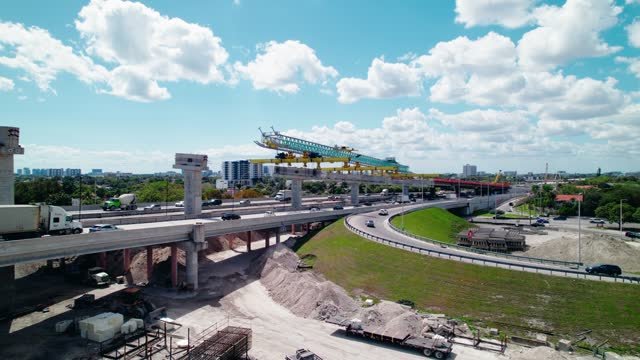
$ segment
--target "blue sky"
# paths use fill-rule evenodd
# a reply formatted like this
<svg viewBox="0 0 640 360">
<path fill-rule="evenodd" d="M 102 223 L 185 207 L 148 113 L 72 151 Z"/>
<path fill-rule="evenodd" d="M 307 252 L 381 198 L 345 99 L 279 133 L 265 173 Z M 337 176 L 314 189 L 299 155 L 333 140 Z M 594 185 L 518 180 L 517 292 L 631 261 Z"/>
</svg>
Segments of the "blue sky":
<svg viewBox="0 0 640 360">
<path fill-rule="evenodd" d="M 157 1 L 133 2 L 101 1 L 64 1 L 42 11 L 42 1 L 5 2 L 0 13 L 0 104 L 6 125 L 20 126 L 25 155 L 16 158 L 16 167 L 74 167 L 141 172 L 169 170 L 174 152 L 203 152 L 209 154 L 214 170 L 222 159 L 274 156 L 251 143 L 260 136 L 257 127 L 274 127 L 289 134 L 332 145 L 348 145 L 373 156 L 393 156 L 416 172 L 459 172 L 464 163 L 474 163 L 484 171 L 509 170 L 542 172 L 547 161 L 551 171 L 640 170 L 640 88 L 640 0 L 597 0 L 537 1 L 533 0 L 379 1 L 373 7 L 371 1 Z"/>
</svg>

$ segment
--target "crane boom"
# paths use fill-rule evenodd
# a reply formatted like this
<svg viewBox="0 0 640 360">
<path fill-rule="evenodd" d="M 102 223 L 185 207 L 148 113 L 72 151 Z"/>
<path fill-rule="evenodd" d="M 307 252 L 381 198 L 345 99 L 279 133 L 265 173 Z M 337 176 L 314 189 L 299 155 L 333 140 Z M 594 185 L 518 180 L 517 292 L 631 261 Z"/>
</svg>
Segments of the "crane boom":
<svg viewBox="0 0 640 360">
<path fill-rule="evenodd" d="M 261 141 L 255 141 L 256 144 L 262 147 L 270 149 L 290 152 L 309 156 L 310 157 L 321 157 L 348 158 L 350 163 L 354 164 L 357 163 L 364 165 L 376 167 L 396 167 L 399 173 L 409 173 L 409 167 L 398 163 L 393 159 L 380 159 L 354 152 L 352 148 L 336 146 L 333 147 L 289 136 L 280 133 L 272 129 L 274 132 L 261 132 L 262 136 Z"/>
</svg>

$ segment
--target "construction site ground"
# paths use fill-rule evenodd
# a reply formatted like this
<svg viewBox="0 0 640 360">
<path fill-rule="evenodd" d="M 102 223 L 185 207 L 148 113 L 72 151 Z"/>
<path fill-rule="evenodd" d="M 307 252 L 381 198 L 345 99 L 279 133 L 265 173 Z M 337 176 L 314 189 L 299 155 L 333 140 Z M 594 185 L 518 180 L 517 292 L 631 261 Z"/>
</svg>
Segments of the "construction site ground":
<svg viewBox="0 0 640 360">
<path fill-rule="evenodd" d="M 146 287 L 144 291 L 154 304 L 167 307 L 168 316 L 184 326 L 178 332 L 186 335 L 187 328 L 191 334 L 197 334 L 214 323 L 227 321 L 251 327 L 253 345 L 250 355 L 255 359 L 269 359 L 278 360 L 300 348 L 308 348 L 326 359 L 424 359 L 422 355 L 402 349 L 368 341 L 346 338 L 340 327 L 321 321 L 295 315 L 292 311 L 274 300 L 267 289 L 250 269 L 264 250 L 264 240 L 253 241 L 254 252 L 247 253 L 245 246 L 237 246 L 233 249 L 212 253 L 200 261 L 200 289 L 194 293 L 185 292 L 159 287 Z M 84 315 L 93 315 L 101 311 L 95 309 L 81 310 L 71 310 L 66 306 L 86 290 L 60 287 L 58 296 L 45 312 L 36 312 L 2 323 L 3 336 L 0 336 L 0 359 L 65 359 L 82 358 L 94 344 L 82 339 L 76 334 L 56 334 L 53 329 L 56 322 Z M 456 345 L 452 359 L 463 360 L 513 359 L 530 360 L 539 359 L 542 350 L 526 349 L 511 344 L 505 355 Z M 90 290 L 98 298 L 122 289 L 125 285 L 112 285 L 108 288 Z M 578 357 L 553 351 L 545 355 L 552 359 L 594 359 L 591 357 Z"/>
</svg>

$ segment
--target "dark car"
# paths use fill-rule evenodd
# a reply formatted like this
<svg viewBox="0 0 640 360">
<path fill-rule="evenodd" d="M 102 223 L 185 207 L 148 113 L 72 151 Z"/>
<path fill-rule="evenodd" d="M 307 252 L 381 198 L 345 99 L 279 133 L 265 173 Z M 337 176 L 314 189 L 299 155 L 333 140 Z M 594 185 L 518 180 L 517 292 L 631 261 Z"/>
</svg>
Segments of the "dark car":
<svg viewBox="0 0 640 360">
<path fill-rule="evenodd" d="M 313 212 L 319 211 L 321 210 L 319 206 L 313 206 L 309 207 L 310 212 L 311 211 L 315 211 Z"/>
<path fill-rule="evenodd" d="M 333 207 L 333 210 L 343 210 L 344 208 L 344 207 L 340 205 L 337 205 Z"/>
<path fill-rule="evenodd" d="M 622 274 L 622 271 L 620 267 L 616 265 L 604 264 L 596 264 L 598 265 L 593 265 L 588 267 L 585 269 L 587 273 L 592 274 L 603 274 L 611 276 L 618 276 Z"/>
<path fill-rule="evenodd" d="M 237 214 L 233 213 L 223 213 L 221 217 L 222 220 L 232 220 L 241 219 L 241 216 Z"/>
<path fill-rule="evenodd" d="M 558 216 L 557 216 L 552 219 L 554 220 L 567 220 L 567 217 L 565 216 L 560 216 L 562 215 Z"/>
<path fill-rule="evenodd" d="M 640 238 L 640 232 L 633 232 L 629 231 L 625 233 L 625 236 L 631 238 Z"/>
<path fill-rule="evenodd" d="M 539 218 L 535 220 L 537 221 L 535 222 L 542 224 L 547 224 L 550 222 L 547 219 Z"/>
<path fill-rule="evenodd" d="M 546 226 L 542 223 L 536 222 L 533 223 L 529 226 L 534 227 L 544 227 Z"/>
<path fill-rule="evenodd" d="M 364 202 L 363 205 L 368 206 L 372 206 L 372 203 L 370 202 Z"/>
<path fill-rule="evenodd" d="M 212 199 L 210 200 L 206 200 L 202 202 L 202 206 L 204 207 L 221 205 L 222 204 L 222 200 L 218 199 Z"/>
</svg>

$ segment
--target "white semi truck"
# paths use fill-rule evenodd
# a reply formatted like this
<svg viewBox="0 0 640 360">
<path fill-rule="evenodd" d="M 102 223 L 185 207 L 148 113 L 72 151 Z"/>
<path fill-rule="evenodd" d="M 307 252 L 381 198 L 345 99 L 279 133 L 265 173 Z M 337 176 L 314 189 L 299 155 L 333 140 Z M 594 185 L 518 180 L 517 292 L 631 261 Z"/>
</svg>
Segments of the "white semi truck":
<svg viewBox="0 0 640 360">
<path fill-rule="evenodd" d="M 48 205 L 0 205 L 0 237 L 6 240 L 10 240 L 50 235 L 77 234 L 83 231 L 82 224 L 78 221 L 73 220 L 72 216 L 60 207 Z"/>
<path fill-rule="evenodd" d="M 275 196 L 274 199 L 278 201 L 287 201 L 291 200 L 292 196 L 292 190 L 279 190 Z"/>
</svg>

